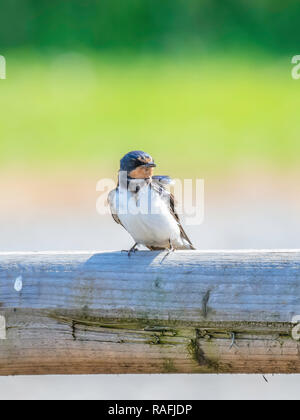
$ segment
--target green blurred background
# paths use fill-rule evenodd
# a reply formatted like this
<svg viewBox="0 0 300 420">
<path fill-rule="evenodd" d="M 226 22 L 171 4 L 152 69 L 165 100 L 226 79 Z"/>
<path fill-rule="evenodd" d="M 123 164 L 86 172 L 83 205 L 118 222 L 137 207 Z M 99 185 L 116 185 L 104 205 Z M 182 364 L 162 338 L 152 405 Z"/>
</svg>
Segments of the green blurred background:
<svg viewBox="0 0 300 420">
<path fill-rule="evenodd" d="M 0 55 L 5 55 L 7 62 L 7 81 L 0 80 L 0 163 L 2 167 L 20 167 L 47 171 L 75 164 L 85 170 L 96 168 L 104 172 L 116 166 L 121 155 L 132 149 L 145 149 L 161 162 L 162 170 L 201 176 L 247 166 L 251 172 L 257 167 L 284 171 L 298 167 L 300 154 L 299 129 L 299 95 L 300 83 L 291 78 L 291 58 L 300 51 L 300 2 L 295 0 L 224 0 L 51 0 L 0 0 Z"/>
</svg>

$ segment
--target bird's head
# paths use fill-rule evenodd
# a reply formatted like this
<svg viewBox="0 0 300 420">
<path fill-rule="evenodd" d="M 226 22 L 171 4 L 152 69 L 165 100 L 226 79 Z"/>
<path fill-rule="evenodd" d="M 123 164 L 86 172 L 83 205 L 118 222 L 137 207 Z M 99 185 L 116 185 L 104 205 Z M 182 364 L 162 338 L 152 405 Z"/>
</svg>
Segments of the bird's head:
<svg viewBox="0 0 300 420">
<path fill-rule="evenodd" d="M 152 177 L 153 173 L 153 169 L 156 165 L 152 157 L 148 154 L 142 151 L 133 151 L 128 153 L 121 159 L 120 164 L 120 171 L 126 171 L 129 178 L 138 179 L 147 179 Z"/>
</svg>

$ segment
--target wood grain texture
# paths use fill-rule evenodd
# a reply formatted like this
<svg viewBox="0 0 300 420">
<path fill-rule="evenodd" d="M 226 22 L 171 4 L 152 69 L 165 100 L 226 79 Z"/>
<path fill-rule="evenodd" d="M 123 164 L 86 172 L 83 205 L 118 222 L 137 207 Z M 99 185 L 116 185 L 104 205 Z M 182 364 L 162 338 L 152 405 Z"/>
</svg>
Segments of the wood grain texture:
<svg viewBox="0 0 300 420">
<path fill-rule="evenodd" d="M 125 252 L 106 252 L 0 253 L 0 315 L 5 316 L 6 340 L 0 340 L 0 375 L 17 374 L 134 373 L 176 373 L 251 372 L 277 373 L 300 372 L 300 345 L 291 336 L 293 316 L 300 315 L 300 250 L 272 251 L 177 251 L 165 258 L 166 252 L 139 252 L 129 258 Z"/>
</svg>

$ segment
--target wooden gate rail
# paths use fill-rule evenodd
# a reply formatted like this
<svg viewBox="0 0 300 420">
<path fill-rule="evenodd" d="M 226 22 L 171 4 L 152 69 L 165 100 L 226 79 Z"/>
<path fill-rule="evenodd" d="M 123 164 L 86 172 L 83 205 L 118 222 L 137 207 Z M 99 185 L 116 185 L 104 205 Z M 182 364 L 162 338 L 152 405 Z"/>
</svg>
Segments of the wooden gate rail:
<svg viewBox="0 0 300 420">
<path fill-rule="evenodd" d="M 125 252 L 64 252 L 0 253 L 0 375 L 37 374 L 146 373 L 300 373 L 300 345 L 297 339 L 299 330 L 296 322 L 300 321 L 300 250 L 258 251 L 177 251 L 167 256 L 165 252 L 138 252 L 129 258 Z"/>
</svg>

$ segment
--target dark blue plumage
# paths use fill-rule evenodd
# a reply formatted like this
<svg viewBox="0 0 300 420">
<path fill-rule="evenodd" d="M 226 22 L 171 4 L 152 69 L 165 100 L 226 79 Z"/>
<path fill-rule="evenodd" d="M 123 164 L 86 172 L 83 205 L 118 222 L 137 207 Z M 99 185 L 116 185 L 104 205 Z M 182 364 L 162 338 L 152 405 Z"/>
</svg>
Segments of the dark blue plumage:
<svg viewBox="0 0 300 420">
<path fill-rule="evenodd" d="M 154 167 L 156 166 L 150 155 L 142 151 L 132 151 L 128 153 L 120 160 L 120 170 L 122 171 L 126 171 L 129 173 L 135 169 L 139 166 L 144 165 L 148 165 Z"/>
</svg>

